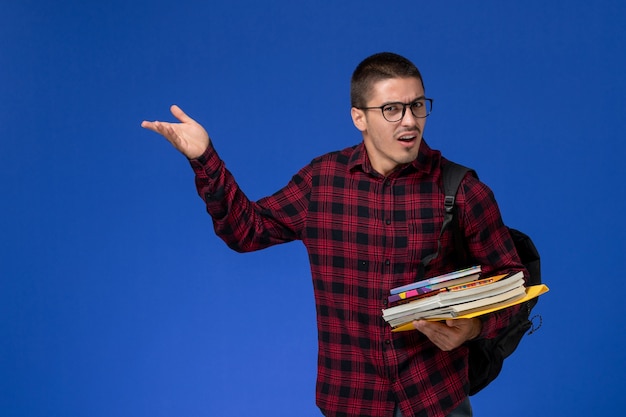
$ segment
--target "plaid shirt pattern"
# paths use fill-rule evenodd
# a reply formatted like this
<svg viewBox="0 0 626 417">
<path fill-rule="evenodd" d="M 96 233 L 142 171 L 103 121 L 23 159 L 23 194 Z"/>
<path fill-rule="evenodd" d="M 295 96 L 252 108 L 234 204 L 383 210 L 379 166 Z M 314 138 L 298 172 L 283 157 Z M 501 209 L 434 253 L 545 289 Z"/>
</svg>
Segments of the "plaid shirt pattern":
<svg viewBox="0 0 626 417">
<path fill-rule="evenodd" d="M 202 157 L 190 161 L 196 175 L 196 187 L 212 218 L 216 233 L 235 251 L 247 252 L 294 240 L 302 240 L 308 251 L 314 288 L 318 330 L 318 373 L 316 389 L 317 404 L 326 417 L 370 416 L 375 417 L 391 417 L 396 403 L 405 417 L 445 416 L 468 396 L 467 349 L 463 346 L 450 352 L 441 351 L 419 332 L 392 333 L 381 314 L 391 288 L 414 282 L 420 260 L 435 251 L 443 217 L 443 194 L 441 190 L 441 166 L 447 160 L 422 141 L 418 158 L 385 178 L 373 170 L 363 144 L 318 157 L 298 172 L 286 186 L 271 196 L 252 202 L 245 196 L 211 144 Z M 471 256 L 486 274 L 523 270 L 490 188 L 473 177 L 466 176 L 457 195 L 458 216 Z M 427 267 L 426 276 L 433 276 L 451 271 L 450 256 L 453 244 L 450 233 L 444 233 L 440 255 Z M 509 321 L 514 308 L 490 314 L 483 319 L 482 337 L 494 337 Z"/>
</svg>

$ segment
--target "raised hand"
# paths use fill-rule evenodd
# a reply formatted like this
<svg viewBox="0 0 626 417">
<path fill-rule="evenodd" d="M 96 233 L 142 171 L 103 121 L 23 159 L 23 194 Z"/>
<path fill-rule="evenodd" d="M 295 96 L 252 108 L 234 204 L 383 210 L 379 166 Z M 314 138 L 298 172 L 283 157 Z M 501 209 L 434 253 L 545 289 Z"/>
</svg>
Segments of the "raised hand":
<svg viewBox="0 0 626 417">
<path fill-rule="evenodd" d="M 172 105 L 170 109 L 172 115 L 178 119 L 181 123 L 175 123 L 156 121 L 150 122 L 145 120 L 141 124 L 142 127 L 153 131 L 162 135 L 177 149 L 189 159 L 193 159 L 202 155 L 209 145 L 209 137 L 205 129 L 176 105 Z"/>
</svg>

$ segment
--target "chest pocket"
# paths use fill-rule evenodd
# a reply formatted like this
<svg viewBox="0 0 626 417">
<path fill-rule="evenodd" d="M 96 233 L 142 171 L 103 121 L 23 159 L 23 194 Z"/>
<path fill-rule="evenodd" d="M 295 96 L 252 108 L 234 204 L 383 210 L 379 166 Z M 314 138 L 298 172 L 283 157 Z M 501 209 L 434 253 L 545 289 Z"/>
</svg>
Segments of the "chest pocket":
<svg viewBox="0 0 626 417">
<path fill-rule="evenodd" d="M 411 263 L 417 265 L 421 259 L 437 251 L 437 247 L 439 234 L 443 220 L 443 210 L 428 208 L 423 208 L 410 213 L 414 216 L 407 221 L 408 237 L 408 255 Z"/>
</svg>

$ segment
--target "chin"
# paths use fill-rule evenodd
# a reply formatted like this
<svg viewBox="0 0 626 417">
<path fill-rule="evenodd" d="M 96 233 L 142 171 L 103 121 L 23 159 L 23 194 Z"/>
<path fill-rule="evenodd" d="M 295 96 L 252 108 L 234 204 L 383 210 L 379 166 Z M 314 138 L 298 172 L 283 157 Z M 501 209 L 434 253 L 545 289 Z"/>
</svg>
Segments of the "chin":
<svg viewBox="0 0 626 417">
<path fill-rule="evenodd" d="M 401 158 L 399 158 L 400 163 L 404 164 L 413 162 L 417 157 L 419 153 L 418 148 L 408 152 Z"/>
</svg>

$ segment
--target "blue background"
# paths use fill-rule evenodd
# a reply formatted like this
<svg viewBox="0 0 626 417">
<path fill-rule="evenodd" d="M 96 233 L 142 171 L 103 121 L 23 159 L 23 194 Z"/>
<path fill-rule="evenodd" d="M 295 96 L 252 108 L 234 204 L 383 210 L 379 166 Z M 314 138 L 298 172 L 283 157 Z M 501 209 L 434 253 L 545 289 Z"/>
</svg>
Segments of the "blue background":
<svg viewBox="0 0 626 417">
<path fill-rule="evenodd" d="M 207 128 L 222 158 L 252 200 L 274 192 L 313 157 L 361 141 L 349 115 L 349 78 L 356 64 L 372 53 L 390 49 L 413 60 L 422 71 L 428 95 L 436 99 L 424 137 L 449 158 L 474 167 L 496 194 L 506 223 L 530 233 L 542 253 L 543 277 L 551 289 L 536 306 L 545 323 L 539 332 L 525 339 L 496 382 L 472 399 L 476 416 L 575 416 L 619 414 L 623 407 L 624 371 L 624 251 L 624 132 L 626 128 L 626 3 L 619 1 L 450 1 L 446 2 L 318 1 L 104 1 L 3 1 L 0 26 L 0 408 L 1 416 L 320 416 L 314 402 L 317 339 L 308 258 L 301 242 L 243 255 L 232 252 L 216 237 L 193 184 L 193 174 L 185 159 L 158 135 L 140 128 L 141 120 L 172 120 L 167 108 L 175 102 Z"/>
</svg>

